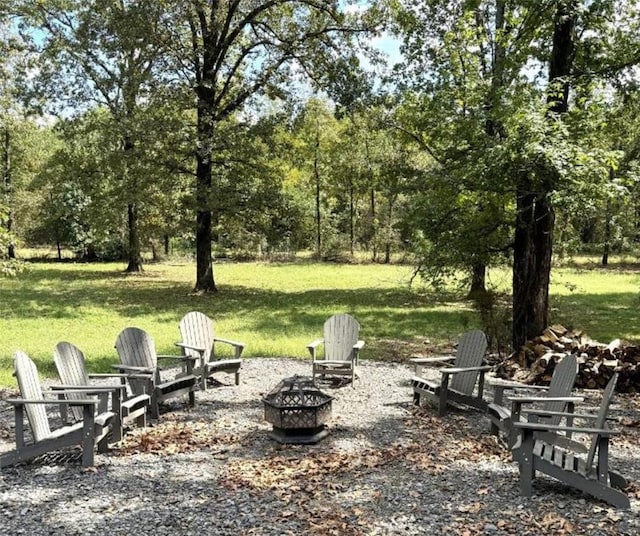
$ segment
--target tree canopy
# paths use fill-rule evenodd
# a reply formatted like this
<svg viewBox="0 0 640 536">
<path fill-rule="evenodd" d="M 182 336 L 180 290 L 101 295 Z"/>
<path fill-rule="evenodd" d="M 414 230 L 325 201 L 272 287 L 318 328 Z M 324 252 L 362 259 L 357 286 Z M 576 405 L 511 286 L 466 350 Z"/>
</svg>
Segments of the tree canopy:
<svg viewBox="0 0 640 536">
<path fill-rule="evenodd" d="M 0 201 L 0 248 L 5 264 L 17 241 L 67 248 L 84 259 L 123 258 L 130 271 L 140 270 L 147 251 L 156 258 L 174 249 L 195 256 L 195 292 L 216 292 L 215 256 L 287 255 L 305 249 L 324 260 L 345 260 L 359 255 L 376 262 L 410 260 L 424 278 L 436 286 L 458 278 L 480 302 L 490 291 L 486 276 L 492 266 L 512 267 L 512 347 L 539 333 L 548 321 L 548 290 L 553 257 L 577 251 L 599 252 L 604 263 L 611 252 L 637 247 L 640 224 L 638 176 L 639 137 L 638 113 L 639 11 L 634 1 L 526 0 L 377 0 L 344 2 L 321 0 L 40 1 L 12 0 L 0 4 L 0 20 L 4 32 L 2 64 L 3 195 Z M 402 57 L 391 69 L 382 69 L 385 53 L 374 46 L 376 38 L 393 35 Z"/>
</svg>

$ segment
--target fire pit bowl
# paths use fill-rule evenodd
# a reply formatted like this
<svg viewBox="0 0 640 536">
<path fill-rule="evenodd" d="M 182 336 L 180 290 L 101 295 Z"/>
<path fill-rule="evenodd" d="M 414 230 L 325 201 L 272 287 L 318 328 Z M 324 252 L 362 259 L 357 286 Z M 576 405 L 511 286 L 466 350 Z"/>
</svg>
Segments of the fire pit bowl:
<svg viewBox="0 0 640 536">
<path fill-rule="evenodd" d="M 272 438 L 281 443 L 296 444 L 311 444 L 316 443 L 328 435 L 325 425 L 331 414 L 332 397 L 321 392 L 313 383 L 310 377 L 296 376 L 284 379 L 271 391 L 263 399 L 265 411 L 265 420 L 273 425 L 273 431 L 269 434 Z"/>
</svg>

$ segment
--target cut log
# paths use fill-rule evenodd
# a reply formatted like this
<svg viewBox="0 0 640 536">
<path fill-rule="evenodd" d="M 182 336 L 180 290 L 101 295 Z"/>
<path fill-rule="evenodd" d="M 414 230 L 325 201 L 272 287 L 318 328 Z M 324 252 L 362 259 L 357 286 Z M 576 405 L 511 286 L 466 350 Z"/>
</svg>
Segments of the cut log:
<svg viewBox="0 0 640 536">
<path fill-rule="evenodd" d="M 582 330 L 569 330 L 558 324 L 546 328 L 540 336 L 527 342 L 520 350 L 510 356 L 497 366 L 496 373 L 499 377 L 528 384 L 544 385 L 548 384 L 558 361 L 565 355 L 570 353 L 578 355 L 579 373 L 575 384 L 579 388 L 603 388 L 616 369 L 620 372 L 617 387 L 618 392 L 640 392 L 640 347 L 615 339 L 607 345 L 593 340 Z"/>
</svg>

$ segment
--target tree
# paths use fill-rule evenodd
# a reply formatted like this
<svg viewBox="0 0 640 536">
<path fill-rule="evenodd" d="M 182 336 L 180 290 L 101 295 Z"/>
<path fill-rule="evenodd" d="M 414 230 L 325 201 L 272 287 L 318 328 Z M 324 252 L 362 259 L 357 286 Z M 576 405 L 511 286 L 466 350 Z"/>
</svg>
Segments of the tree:
<svg viewBox="0 0 640 536">
<path fill-rule="evenodd" d="M 304 176 L 300 186 L 309 192 L 313 192 L 313 201 L 315 254 L 318 259 L 329 250 L 334 251 L 336 247 L 335 240 L 329 239 L 329 235 L 335 235 L 334 225 L 330 217 L 333 199 L 329 194 L 329 189 L 335 170 L 331 160 L 336 142 L 339 136 L 339 124 L 334 115 L 332 107 L 328 101 L 312 98 L 307 101 L 303 108 L 294 120 L 293 133 L 296 139 L 294 156 L 296 165 Z"/>
<path fill-rule="evenodd" d="M 545 2 L 488 0 L 477 2 L 424 1 L 420 8 L 409 2 L 395 3 L 403 7 L 396 16 L 404 41 L 407 60 L 401 75 L 406 120 L 397 122 L 435 160 L 435 174 L 424 190 L 427 197 L 431 188 L 430 207 L 450 233 L 443 233 L 443 227 L 428 236 L 433 251 L 444 251 L 437 245 L 464 252 L 475 275 L 499 251 L 505 251 L 511 241 L 494 242 L 504 236 L 509 210 L 513 210 L 513 302 L 512 345 L 516 349 L 528 338 L 538 335 L 548 324 L 549 288 L 555 216 L 553 201 L 569 187 L 594 175 L 583 172 L 586 160 L 599 170 L 612 156 L 587 141 L 584 107 L 570 108 L 569 88 L 583 88 L 637 63 L 637 12 L 631 3 L 560 0 Z M 457 241 L 446 243 L 452 235 L 458 237 Z M 451 217 L 466 212 L 464 219 Z M 450 269 L 452 263 L 445 260 L 442 264 Z M 484 239 L 477 231 L 487 229 Z M 593 103 L 592 94 L 584 100 Z M 466 234 L 471 240 L 458 239 Z"/>
<path fill-rule="evenodd" d="M 38 99 L 48 98 L 48 108 L 62 114 L 81 113 L 96 103 L 109 110 L 118 128 L 117 136 L 120 143 L 116 150 L 121 156 L 113 161 L 119 164 L 118 171 L 125 185 L 128 235 L 128 272 L 134 272 L 142 270 L 141 246 L 139 234 L 139 201 L 145 194 L 145 181 L 134 172 L 135 164 L 132 154 L 140 135 L 138 113 L 142 103 L 149 100 L 157 81 L 158 65 L 163 49 L 163 40 L 157 30 L 162 13 L 160 3 L 152 0 L 120 0 L 113 2 L 74 0 L 66 2 L 51 1 L 40 2 L 17 2 L 16 12 L 24 23 L 23 32 L 31 41 L 37 62 L 38 76 L 25 78 L 30 84 L 29 93 Z"/>
<path fill-rule="evenodd" d="M 405 59 L 396 69 L 394 81 L 402 90 L 389 117 L 389 124 L 401 132 L 423 152 L 430 163 L 422 162 L 421 179 L 411 212 L 415 233 L 413 243 L 421 259 L 420 272 L 436 283 L 461 269 L 468 273 L 472 293 L 484 292 L 484 277 L 486 266 L 502 258 L 510 243 L 509 234 L 513 187 L 508 169 L 514 149 L 506 124 L 514 115 L 522 118 L 522 110 L 535 96 L 520 74 L 529 60 L 533 40 L 539 38 L 538 26 L 546 6 L 527 7 L 527 2 L 507 3 L 501 0 L 482 2 L 455 2 L 425 1 L 419 6 L 409 2 L 393 3 L 397 32 L 403 40 Z"/>
<path fill-rule="evenodd" d="M 248 103 L 265 95 L 277 95 L 288 81 L 296 75 L 295 65 L 300 65 L 310 74 L 314 66 L 329 65 L 342 51 L 332 43 L 331 36 L 346 32 L 345 19 L 339 8 L 339 2 L 332 0 L 224 0 L 183 0 L 174 4 L 173 16 L 167 29 L 171 36 L 176 70 L 186 77 L 196 100 L 197 119 L 196 182 L 196 275 L 195 292 L 216 292 L 211 251 L 212 229 L 217 225 L 219 217 L 216 207 L 219 197 L 217 171 L 218 153 L 224 144 L 219 138 L 219 124 Z"/>
<path fill-rule="evenodd" d="M 585 90 L 599 81 L 617 76 L 640 62 L 637 39 L 639 16 L 634 2 L 581 2 L 577 0 L 559 0 L 553 3 L 554 11 L 551 46 L 548 57 L 548 80 L 546 94 L 546 133 L 544 142 L 548 159 L 526 169 L 517 175 L 516 186 L 517 217 L 514 244 L 513 295 L 513 346 L 516 350 L 528 339 L 540 334 L 548 324 L 549 302 L 549 289 L 555 216 L 553 201 L 554 194 L 562 190 L 580 175 L 584 156 L 599 151 L 589 146 L 589 139 L 581 138 L 579 125 L 584 124 L 584 104 L 571 107 L 570 91 L 574 90 L 583 103 L 588 94 Z M 611 177 L 612 154 L 601 151 L 603 172 L 601 176 L 603 184 Z"/>
</svg>

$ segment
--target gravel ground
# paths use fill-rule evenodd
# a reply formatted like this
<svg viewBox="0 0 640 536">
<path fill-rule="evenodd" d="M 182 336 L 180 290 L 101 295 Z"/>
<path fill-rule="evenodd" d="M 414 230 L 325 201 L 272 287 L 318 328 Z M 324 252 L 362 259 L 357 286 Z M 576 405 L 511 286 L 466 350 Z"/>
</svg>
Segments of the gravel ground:
<svg viewBox="0 0 640 536">
<path fill-rule="evenodd" d="M 191 409 L 180 401 L 172 402 L 153 426 L 131 432 L 106 455 L 96 455 L 96 467 L 83 470 L 72 454 L 48 457 L 0 471 L 0 534 L 43 535 L 47 534 L 174 535 L 207 534 L 236 535 L 327 534 L 344 535 L 483 534 L 613 534 L 636 535 L 640 533 L 640 494 L 635 483 L 640 481 L 637 397 L 618 396 L 611 412 L 625 426 L 611 447 L 611 463 L 631 480 L 632 510 L 620 512 L 541 475 L 536 481 L 532 498 L 520 498 L 517 468 L 504 448 L 488 433 L 489 421 L 478 413 L 455 411 L 439 420 L 430 408 L 414 408 L 411 403 L 410 370 L 405 364 L 363 362 L 355 387 L 324 384 L 321 389 L 334 397 L 329 437 L 314 446 L 283 446 L 269 439 L 270 425 L 263 420 L 262 397 L 284 377 L 310 374 L 310 362 L 290 359 L 246 359 L 239 386 L 232 385 L 232 376 L 220 376 L 222 383 L 197 394 L 198 407 Z M 3 403 L 0 410 L 0 452 L 11 449 L 13 438 L 12 414 Z M 597 405 L 597 394 L 588 399 Z"/>
</svg>

